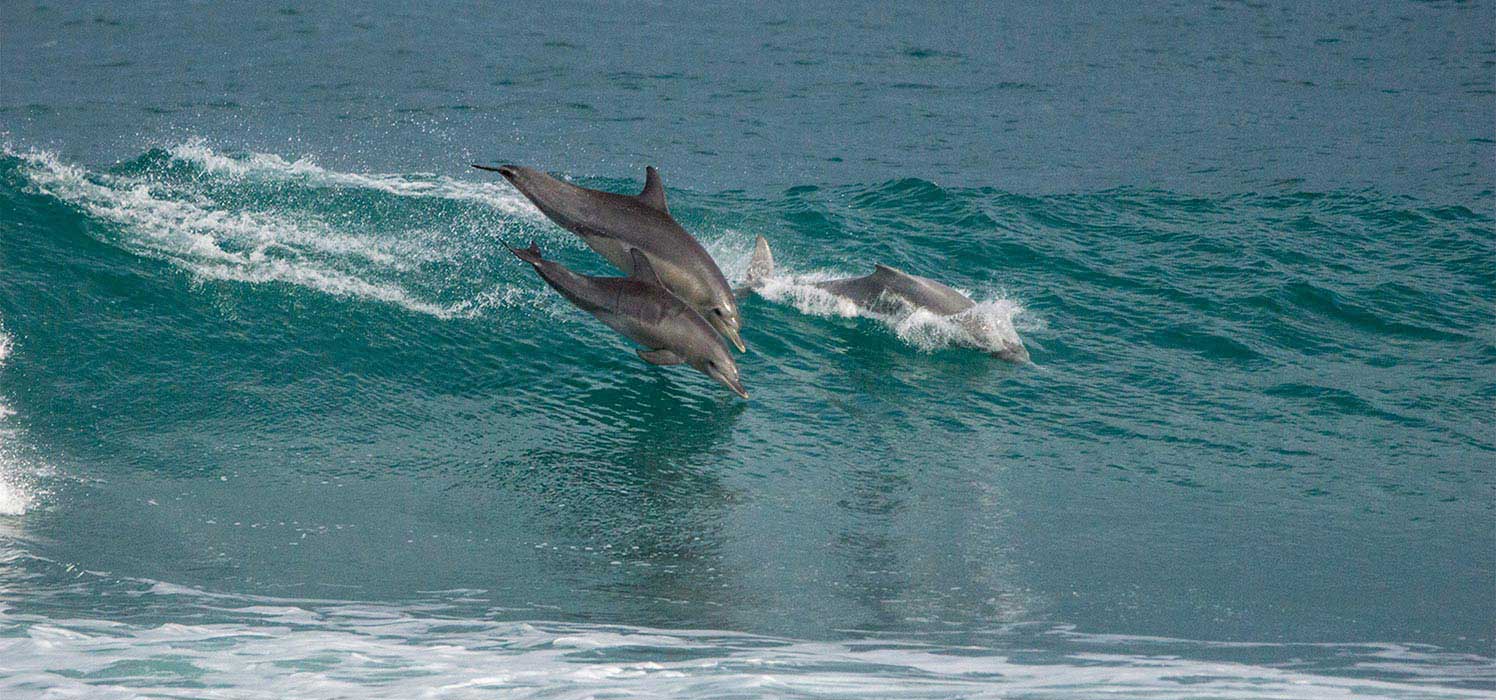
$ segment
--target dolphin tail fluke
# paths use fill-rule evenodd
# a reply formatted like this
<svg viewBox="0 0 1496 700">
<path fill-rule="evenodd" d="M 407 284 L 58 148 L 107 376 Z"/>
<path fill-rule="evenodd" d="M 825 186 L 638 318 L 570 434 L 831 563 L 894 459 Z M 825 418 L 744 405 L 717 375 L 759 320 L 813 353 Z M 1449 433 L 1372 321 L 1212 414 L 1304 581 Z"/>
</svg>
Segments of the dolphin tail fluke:
<svg viewBox="0 0 1496 700">
<path fill-rule="evenodd" d="M 533 265 L 540 265 L 543 261 L 540 249 L 536 243 L 532 241 L 528 248 L 522 249 L 506 246 L 515 256 L 524 261 Z"/>
</svg>

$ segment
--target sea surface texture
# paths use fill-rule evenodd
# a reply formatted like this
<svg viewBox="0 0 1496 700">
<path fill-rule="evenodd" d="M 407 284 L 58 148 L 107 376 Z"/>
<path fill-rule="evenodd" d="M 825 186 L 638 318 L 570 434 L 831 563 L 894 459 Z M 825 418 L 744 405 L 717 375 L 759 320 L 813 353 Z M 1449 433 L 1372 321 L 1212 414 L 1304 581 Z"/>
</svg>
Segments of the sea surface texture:
<svg viewBox="0 0 1496 700">
<path fill-rule="evenodd" d="M 573 4 L 25 2 L 0 3 L 0 698 L 523 697 L 898 698 L 1492 698 L 1496 686 L 1496 8 L 1490 3 L 1137 3 L 1053 5 Z M 590 187 L 636 193 L 647 164 L 660 167 L 674 214 L 740 283 L 757 234 L 774 245 L 780 277 L 743 302 L 747 402 L 687 368 L 644 365 L 625 340 L 563 300 L 501 246 L 536 241 L 546 254 L 590 275 L 615 273 L 497 177 L 467 164 L 529 164 Z M 932 316 L 865 316 L 816 292 L 809 282 L 869 272 L 880 261 L 966 290 L 989 320 L 1026 341 L 1033 364 L 1012 365 L 963 347 L 959 326 Z"/>
</svg>

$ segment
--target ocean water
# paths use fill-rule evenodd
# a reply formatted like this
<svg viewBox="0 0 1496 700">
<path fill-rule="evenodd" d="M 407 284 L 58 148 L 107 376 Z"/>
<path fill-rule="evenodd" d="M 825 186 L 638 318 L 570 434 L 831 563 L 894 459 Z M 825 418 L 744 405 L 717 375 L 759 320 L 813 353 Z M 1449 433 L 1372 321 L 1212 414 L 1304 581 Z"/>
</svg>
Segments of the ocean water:
<svg viewBox="0 0 1496 700">
<path fill-rule="evenodd" d="M 1447 698 L 1496 696 L 1496 5 L 1488 3 L 1146 3 L 1126 6 L 601 6 L 77 4 L 24 2 L 0 6 L 0 698 L 531 697 Z M 661 167 L 673 211 L 739 282 L 758 234 L 770 239 L 784 277 L 743 302 L 747 402 L 689 370 L 644 366 L 623 340 L 555 295 L 500 245 L 527 240 L 592 275 L 609 268 L 496 177 L 467 168 L 470 162 L 532 164 L 594 188 L 637 190 L 646 164 Z M 958 329 L 938 319 L 865 317 L 817 294 L 805 282 L 864 273 L 880 261 L 960 287 L 1028 344 L 1034 363 L 1014 366 L 961 347 Z"/>
</svg>

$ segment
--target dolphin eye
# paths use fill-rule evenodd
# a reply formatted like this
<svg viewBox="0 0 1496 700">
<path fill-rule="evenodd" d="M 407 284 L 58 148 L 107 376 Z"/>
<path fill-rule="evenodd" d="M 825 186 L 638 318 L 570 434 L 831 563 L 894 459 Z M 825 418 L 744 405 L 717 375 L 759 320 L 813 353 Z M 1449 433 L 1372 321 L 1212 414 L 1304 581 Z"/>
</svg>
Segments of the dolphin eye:
<svg viewBox="0 0 1496 700">
<path fill-rule="evenodd" d="M 720 308 L 713 308 L 713 313 L 719 316 L 719 317 L 724 315 Z"/>
</svg>

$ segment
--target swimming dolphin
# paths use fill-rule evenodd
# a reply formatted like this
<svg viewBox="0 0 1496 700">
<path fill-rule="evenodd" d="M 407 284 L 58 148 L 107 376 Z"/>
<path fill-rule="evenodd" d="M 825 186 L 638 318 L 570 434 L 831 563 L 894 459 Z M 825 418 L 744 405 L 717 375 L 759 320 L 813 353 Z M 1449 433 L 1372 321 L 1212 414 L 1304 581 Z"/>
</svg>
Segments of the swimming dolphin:
<svg viewBox="0 0 1496 700">
<path fill-rule="evenodd" d="M 955 317 L 977 346 L 995 357 L 1012 362 L 1028 362 L 1030 357 L 1021 340 L 1015 335 L 1001 333 L 983 314 L 960 314 L 975 307 L 975 302 L 957 290 L 934 280 L 910 274 L 882 264 L 876 264 L 874 273 L 866 276 L 825 281 L 812 285 L 833 295 L 850 301 L 859 307 L 879 314 L 894 315 L 921 308 L 939 316 Z M 774 272 L 774 259 L 767 240 L 761 235 L 756 238 L 754 253 L 747 270 L 746 279 L 748 289 L 759 289 Z"/>
<path fill-rule="evenodd" d="M 749 395 L 740 380 L 738 369 L 727 346 L 702 316 L 663 285 L 649 259 L 638 248 L 631 251 L 631 274 L 627 277 L 596 277 L 577 274 L 559 263 L 544 259 L 533 241 L 528 249 L 508 248 L 512 253 L 532 266 L 544 281 L 581 309 L 590 313 L 607 325 L 645 348 L 635 352 L 646 362 L 656 365 L 687 364 L 728 387 L 746 400 Z"/>
<path fill-rule="evenodd" d="M 662 181 L 655 167 L 647 167 L 644 190 L 637 196 L 581 188 L 534 169 L 509 164 L 495 168 L 474 164 L 476 168 L 500 173 L 555 223 L 580 236 L 587 245 L 624 273 L 633 272 L 631 250 L 644 251 L 666 287 L 694 308 L 741 352 L 747 349 L 740 336 L 741 322 L 738 307 L 730 286 L 714 260 L 700 244 L 674 220 L 667 207 Z"/>
</svg>

